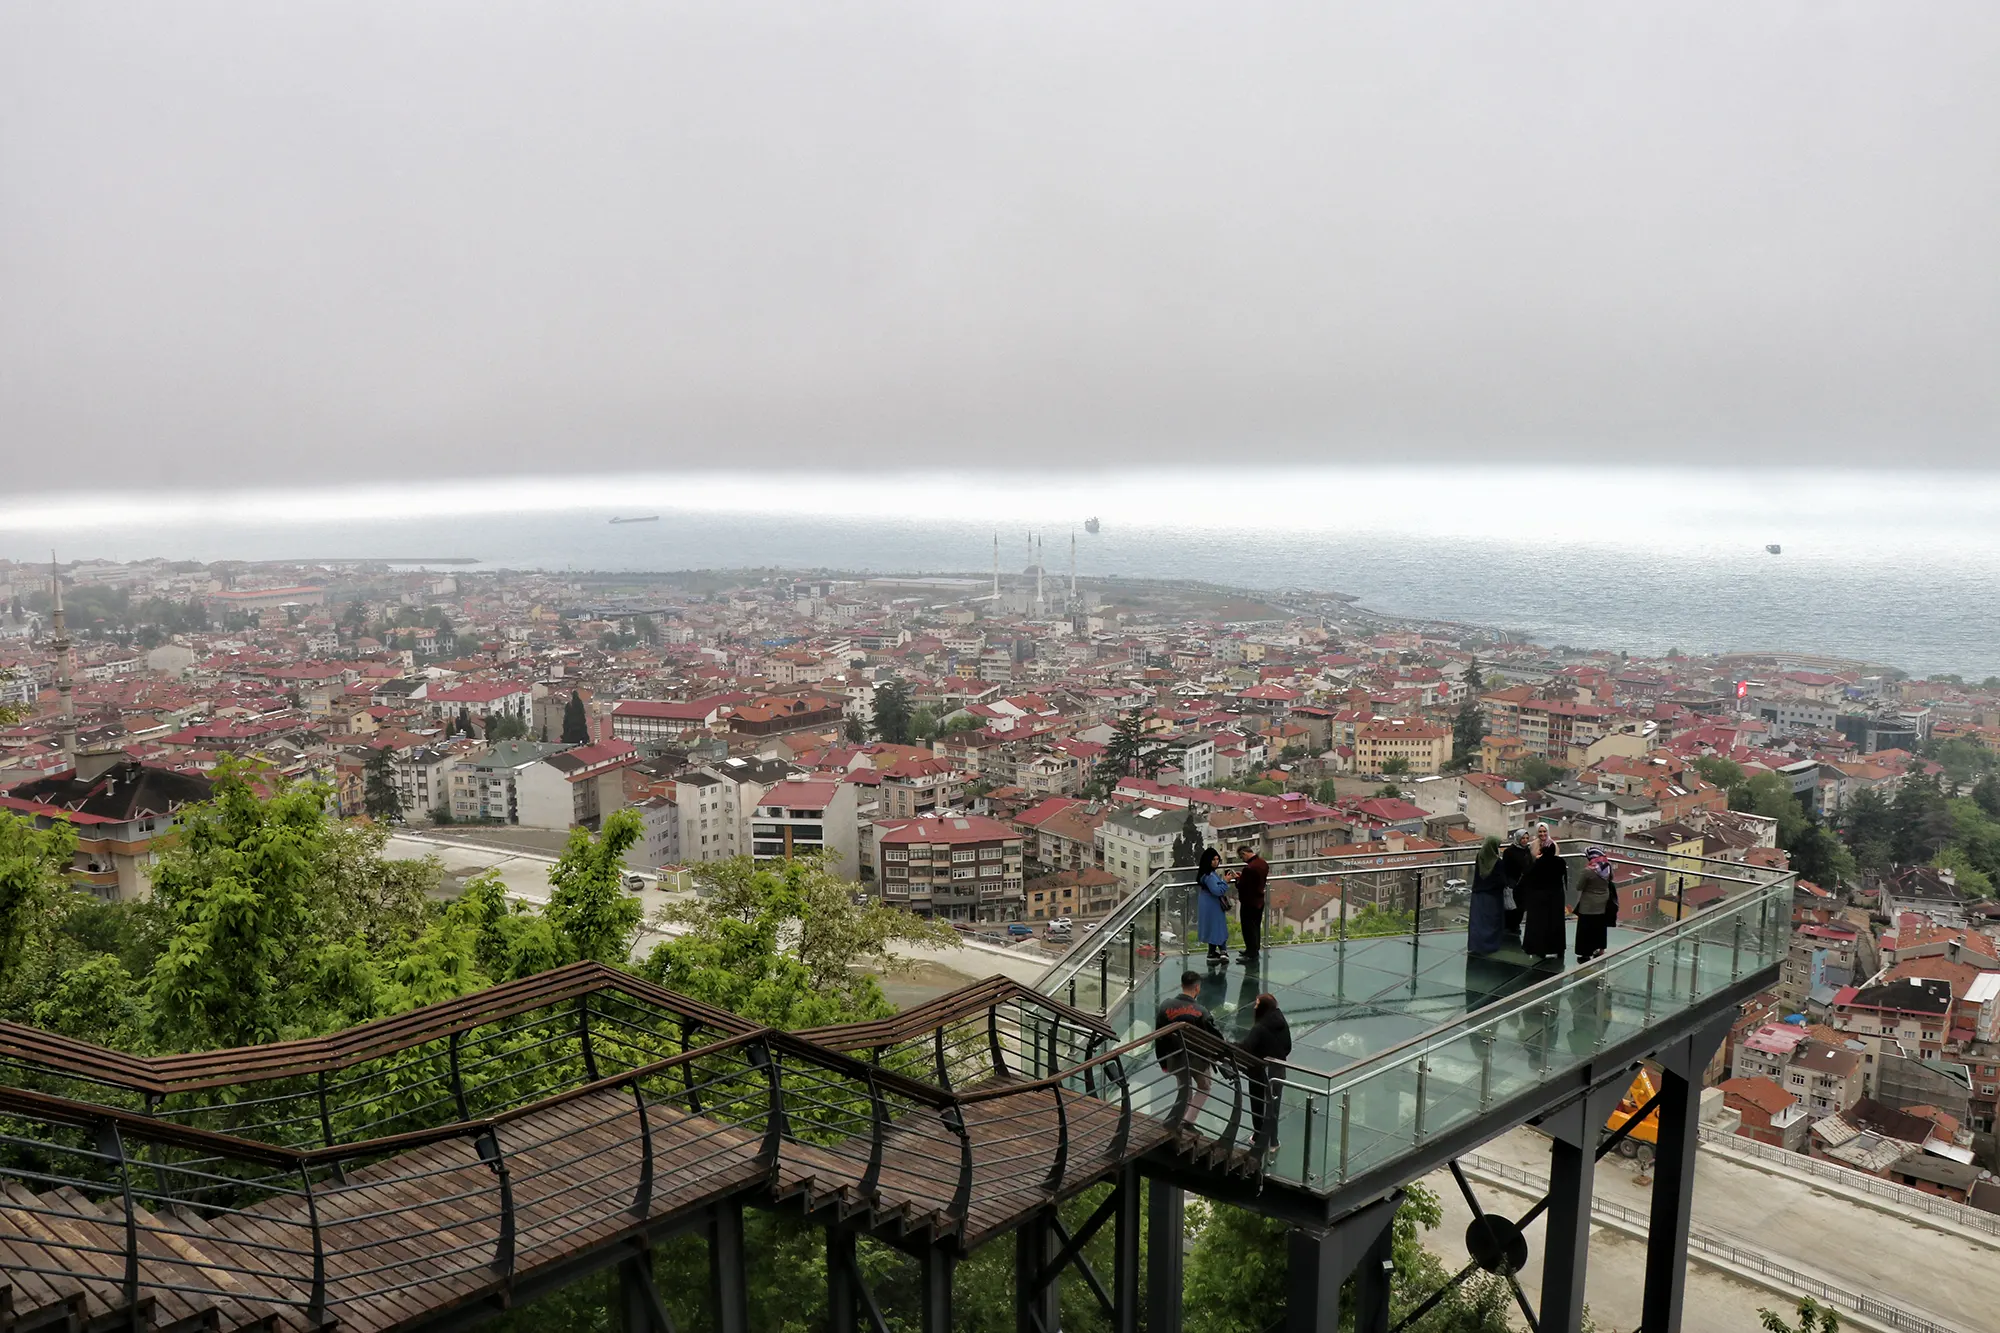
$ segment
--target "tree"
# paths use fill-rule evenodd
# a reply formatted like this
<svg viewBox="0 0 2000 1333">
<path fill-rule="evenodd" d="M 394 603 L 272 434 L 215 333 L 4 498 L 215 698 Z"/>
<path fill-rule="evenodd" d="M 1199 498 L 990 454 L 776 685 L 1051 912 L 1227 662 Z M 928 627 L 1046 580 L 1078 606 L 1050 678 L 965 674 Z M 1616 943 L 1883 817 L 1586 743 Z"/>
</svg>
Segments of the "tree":
<svg viewBox="0 0 2000 1333">
<path fill-rule="evenodd" d="M 1879 874 L 1890 866 L 1893 855 L 1895 832 L 1895 815 L 1888 801 L 1878 789 L 1866 788 L 1851 796 L 1840 813 L 1839 835 L 1852 853 L 1859 869 Z"/>
<path fill-rule="evenodd" d="M 1404 756 L 1393 756 L 1382 762 L 1381 773 L 1386 777 L 1391 777 L 1404 775 L 1410 772 L 1411 766 L 1410 761 Z"/>
<path fill-rule="evenodd" d="M 370 818 L 388 822 L 395 822 L 401 819 L 401 797 L 392 768 L 392 752 L 385 747 L 374 751 L 364 764 L 364 810 Z"/>
<path fill-rule="evenodd" d="M 1336 780 L 1329 778 L 1320 781 L 1316 786 L 1313 794 L 1316 801 L 1321 804 L 1331 804 L 1340 799 L 1339 785 Z"/>
<path fill-rule="evenodd" d="M 462 705 L 457 716 L 457 727 L 459 734 L 471 738 L 477 738 L 479 733 L 475 730 L 469 706 Z"/>
<path fill-rule="evenodd" d="M 848 715 L 845 719 L 843 725 L 843 736 L 850 743 L 858 745 L 866 743 L 867 737 L 867 728 L 860 715 Z"/>
<path fill-rule="evenodd" d="M 893 681 L 878 686 L 875 692 L 874 707 L 877 734 L 885 742 L 906 745 L 912 742 L 912 706 L 910 688 L 905 682 Z"/>
<path fill-rule="evenodd" d="M 1988 817 L 2000 819 L 2000 770 L 1989 769 L 1975 782 L 1970 797 Z"/>
<path fill-rule="evenodd" d="M 1182 825 L 1172 845 L 1171 864 L 1178 868 L 1198 866 L 1205 844 L 1196 821 L 1194 808 L 1191 803 L 1187 808 Z"/>
<path fill-rule="evenodd" d="M 762 863 L 739 857 L 695 867 L 696 900 L 669 909 L 667 919 L 682 926 L 684 932 L 656 946 L 638 970 L 661 984 L 771 1026 L 792 1029 L 884 1015 L 892 1011 L 870 969 L 884 970 L 899 964 L 898 944 L 958 947 L 957 933 L 948 926 L 856 895 L 856 886 L 831 871 L 817 856 Z"/>
<path fill-rule="evenodd" d="M 29 821 L 9 814 L 0 816 L 0 985 L 18 977 L 24 957 L 47 932 L 49 910 L 64 890 L 75 847 L 75 829 L 65 821 L 40 830 Z"/>
<path fill-rule="evenodd" d="M 562 743 L 578 745 L 588 744 L 591 738 L 586 708 L 579 691 L 572 691 L 564 708 L 561 737 Z"/>
<path fill-rule="evenodd" d="M 546 914 L 572 960 L 591 960 L 622 967 L 629 962 L 631 945 L 642 917 L 641 905 L 623 891 L 624 854 L 643 835 L 643 824 L 637 812 L 624 808 L 605 818 L 598 836 L 581 827 L 572 830 L 566 847 L 548 876 L 552 890 Z"/>
<path fill-rule="evenodd" d="M 1741 766 L 1723 756 L 1715 755 L 1705 755 L 1695 759 L 1692 765 L 1703 778 L 1715 786 L 1728 790 L 1740 786 L 1745 780 L 1745 773 Z"/>
<path fill-rule="evenodd" d="M 527 739 L 528 723 L 526 717 L 517 709 L 511 706 L 498 714 L 486 718 L 486 738 L 490 741 Z"/>
<path fill-rule="evenodd" d="M 1893 820 L 1891 853 L 1898 864 L 1914 864 L 1928 861 L 1938 853 L 1953 831 L 1951 818 L 1944 794 L 1936 777 L 1923 770 L 1919 761 L 1912 760 L 1909 771 L 1901 781 L 1891 806 Z"/>
<path fill-rule="evenodd" d="M 911 739 L 910 743 L 927 743 L 939 733 L 935 710 L 928 705 L 921 705 L 916 708 L 910 717 L 909 730 Z"/>
<path fill-rule="evenodd" d="M 1464 682 L 1469 692 L 1475 695 L 1486 686 L 1478 658 L 1474 654 L 1469 663 L 1464 678 Z M 1476 700 L 1467 700 L 1471 703 L 1476 707 Z"/>
<path fill-rule="evenodd" d="M 1096 768 L 1097 786 L 1106 794 L 1115 789 L 1119 781 L 1141 767 L 1142 760 L 1150 748 L 1145 733 L 1145 718 L 1142 710 L 1133 709 L 1120 717 Z"/>
<path fill-rule="evenodd" d="M 1801 1297 L 1796 1308 L 1796 1323 L 1792 1322 L 1778 1312 L 1760 1306 L 1758 1314 L 1762 1328 L 1769 1333 L 1838 1333 L 1840 1322 L 1836 1312 L 1808 1297 Z"/>
<path fill-rule="evenodd" d="M 633 627 L 635 636 L 640 643 L 649 646 L 658 644 L 658 631 L 656 623 L 651 616 L 641 615 L 634 618 Z"/>
<path fill-rule="evenodd" d="M 1400 788 L 1396 784 L 1384 782 L 1374 793 L 1377 798 L 1400 799 L 1402 795 Z"/>
<path fill-rule="evenodd" d="M 1453 722 L 1453 767 L 1470 767 L 1476 758 L 1485 737 L 1485 720 L 1475 697 L 1468 697 L 1458 710 Z"/>
<path fill-rule="evenodd" d="M 1519 775 L 1525 787 L 1530 790 L 1540 790 L 1568 776 L 1568 770 L 1555 766 L 1539 756 L 1531 756 L 1522 761 Z"/>
<path fill-rule="evenodd" d="M 960 713 L 946 719 L 941 730 L 942 734 L 950 734 L 980 730 L 984 725 L 981 719 L 968 713 Z"/>
</svg>

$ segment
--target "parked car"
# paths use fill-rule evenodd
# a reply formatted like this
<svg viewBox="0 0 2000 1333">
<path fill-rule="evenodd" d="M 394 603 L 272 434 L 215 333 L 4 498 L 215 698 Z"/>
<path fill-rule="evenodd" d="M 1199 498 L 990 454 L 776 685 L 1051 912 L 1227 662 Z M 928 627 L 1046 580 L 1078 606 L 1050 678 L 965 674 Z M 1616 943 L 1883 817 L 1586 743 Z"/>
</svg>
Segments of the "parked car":
<svg viewBox="0 0 2000 1333">
<path fill-rule="evenodd" d="M 1033 927 L 1025 923 L 1015 922 L 1008 925 L 1008 934 L 1016 938 L 1030 937 L 1034 934 Z"/>
<path fill-rule="evenodd" d="M 1046 924 L 1051 932 L 1061 931 L 1066 933 L 1072 929 L 1072 920 L 1067 917 L 1058 917 L 1052 919 Z"/>
<path fill-rule="evenodd" d="M 629 891 L 634 892 L 642 891 L 646 886 L 646 882 L 643 876 L 635 873 L 628 873 L 623 878 L 624 887 Z"/>
</svg>

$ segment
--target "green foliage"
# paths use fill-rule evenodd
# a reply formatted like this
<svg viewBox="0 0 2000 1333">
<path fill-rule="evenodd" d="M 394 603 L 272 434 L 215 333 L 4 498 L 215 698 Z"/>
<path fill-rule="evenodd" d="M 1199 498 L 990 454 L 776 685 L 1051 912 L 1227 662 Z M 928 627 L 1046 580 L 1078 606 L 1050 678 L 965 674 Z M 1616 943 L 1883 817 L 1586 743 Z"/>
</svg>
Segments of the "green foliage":
<svg viewBox="0 0 2000 1333">
<path fill-rule="evenodd" d="M 1402 795 L 1401 789 L 1395 784 L 1386 782 L 1375 790 L 1374 796 L 1382 798 L 1400 799 Z"/>
<path fill-rule="evenodd" d="M 573 829 L 563 853 L 548 875 L 552 890 L 546 914 L 571 960 L 588 960 L 624 967 L 643 913 L 639 903 L 623 891 L 624 853 L 643 836 L 643 824 L 636 811 L 619 810 L 604 818 L 600 835 L 594 836 L 585 828 Z"/>
<path fill-rule="evenodd" d="M 46 932 L 48 911 L 65 884 L 75 848 L 75 833 L 67 823 L 38 831 L 30 821 L 10 815 L 0 815 L 0 978 L 13 978 L 30 946 Z"/>
<path fill-rule="evenodd" d="M 935 710 L 927 704 L 916 708 L 910 717 L 910 727 L 911 743 L 919 744 L 927 743 L 937 736 L 939 729 Z"/>
<path fill-rule="evenodd" d="M 370 818 L 390 822 L 397 822 L 401 816 L 401 799 L 392 768 L 392 753 L 386 747 L 373 752 L 364 764 L 364 809 Z"/>
<path fill-rule="evenodd" d="M 1726 789 L 1732 789 L 1743 784 L 1746 775 L 1741 766 L 1725 757 L 1717 755 L 1705 755 L 1694 760 L 1692 765 L 1698 773 L 1713 785 Z"/>
<path fill-rule="evenodd" d="M 485 727 L 485 738 L 490 742 L 526 739 L 528 735 L 528 723 L 525 715 L 511 708 L 482 719 Z"/>
<path fill-rule="evenodd" d="M 1966 850 L 1957 844 L 1946 844 L 1931 861 L 1932 865 L 1952 872 L 1956 886 L 1965 893 L 1980 897 L 1991 897 L 1993 892 L 1993 879 L 1974 863 Z"/>
<path fill-rule="evenodd" d="M 883 741 L 896 744 L 910 744 L 913 740 L 912 719 L 913 709 L 910 688 L 906 682 L 894 681 L 878 686 L 874 698 L 874 713 L 877 734 Z"/>
<path fill-rule="evenodd" d="M 588 744 L 591 739 L 586 708 L 578 692 L 573 691 L 565 705 L 562 724 L 561 741 L 566 744 Z"/>
<path fill-rule="evenodd" d="M 1530 756 L 1522 762 L 1519 776 L 1527 790 L 1540 790 L 1568 776 L 1568 770 L 1557 766 L 1538 756 Z"/>
<path fill-rule="evenodd" d="M 896 947 L 907 943 L 954 949 L 959 941 L 952 928 L 858 896 L 855 887 L 813 856 L 763 864 L 739 857 L 696 867 L 697 900 L 671 909 L 667 918 L 684 926 L 685 932 L 656 946 L 639 970 L 659 983 L 779 1028 L 808 1027 L 889 1013 L 876 980 L 861 968 L 886 970 L 902 961 Z"/>
<path fill-rule="evenodd" d="M 109 1047 L 127 1050 L 139 1043 L 145 1025 L 141 999 L 132 977 L 118 957 L 99 953 L 61 971 L 29 1013 L 36 1027 Z"/>
<path fill-rule="evenodd" d="M 1895 842 L 1895 813 L 1887 799 L 1876 789 L 1865 789 L 1853 794 L 1840 812 L 1839 833 L 1861 870 L 1880 874 L 1888 868 L 1892 860 Z"/>
<path fill-rule="evenodd" d="M 852 744 L 858 745 L 863 744 L 867 741 L 867 727 L 861 718 L 857 715 L 848 715 L 843 722 L 843 733 L 845 740 Z"/>
<path fill-rule="evenodd" d="M 1152 743 L 1145 733 L 1145 716 L 1143 710 L 1133 709 L 1121 716 L 1114 727 L 1114 732 L 1096 766 L 1095 784 L 1100 792 L 1107 794 L 1114 790 L 1121 779 L 1137 774 L 1149 777 L 1156 776 L 1165 761 L 1162 747 Z"/>
<path fill-rule="evenodd" d="M 1188 805 L 1182 825 L 1175 838 L 1171 851 L 1171 864 L 1178 868 L 1192 867 L 1198 864 L 1205 845 L 1196 821 L 1193 805 Z"/>
<path fill-rule="evenodd" d="M 1838 1333 L 1840 1325 L 1838 1314 L 1830 1308 L 1819 1304 L 1810 1297 L 1801 1297 L 1796 1308 L 1796 1323 L 1777 1312 L 1760 1306 L 1758 1313 L 1761 1327 L 1769 1333 Z"/>
<path fill-rule="evenodd" d="M 1381 771 L 1383 776 L 1390 777 L 1405 775 L 1411 771 L 1410 761 L 1404 756 L 1393 756 L 1383 762 Z"/>
<path fill-rule="evenodd" d="M 1339 785 L 1334 779 L 1328 778 L 1319 782 L 1313 792 L 1314 799 L 1321 804 L 1331 804 L 1340 799 Z"/>
<path fill-rule="evenodd" d="M 1467 768 L 1476 760 L 1486 733 L 1485 722 L 1476 697 L 1476 684 L 1477 661 L 1473 665 L 1473 676 L 1467 682 L 1473 685 L 1475 693 L 1467 698 L 1453 718 L 1453 750 L 1452 767 Z"/>
<path fill-rule="evenodd" d="M 981 719 L 973 715 L 963 713 L 946 718 L 941 729 L 941 735 L 980 730 L 984 724 Z"/>
</svg>

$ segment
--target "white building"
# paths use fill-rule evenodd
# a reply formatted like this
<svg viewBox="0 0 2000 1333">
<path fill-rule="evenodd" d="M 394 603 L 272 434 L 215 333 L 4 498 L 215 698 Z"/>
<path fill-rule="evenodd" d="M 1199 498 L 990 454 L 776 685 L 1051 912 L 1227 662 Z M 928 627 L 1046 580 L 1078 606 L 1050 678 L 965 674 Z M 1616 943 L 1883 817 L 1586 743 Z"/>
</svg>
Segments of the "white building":
<svg viewBox="0 0 2000 1333">
<path fill-rule="evenodd" d="M 734 757 L 694 769 L 676 779 L 675 800 L 679 810 L 681 861 L 690 864 L 714 861 L 751 853 L 750 815 L 769 788 L 793 775 L 792 765 L 776 759 Z"/>
<path fill-rule="evenodd" d="M 787 779 L 772 786 L 759 797 L 751 816 L 751 854 L 756 860 L 781 859 L 816 853 L 827 853 L 829 867 L 847 879 L 859 877 L 859 840 L 857 818 L 859 788 L 853 783 L 817 777 Z"/>
<path fill-rule="evenodd" d="M 1165 809 L 1150 805 L 1122 808 L 1113 812 L 1094 830 L 1099 865 L 1119 879 L 1124 896 L 1139 890 L 1154 876 L 1169 868 L 1173 843 L 1186 819 L 1185 809 Z"/>
</svg>

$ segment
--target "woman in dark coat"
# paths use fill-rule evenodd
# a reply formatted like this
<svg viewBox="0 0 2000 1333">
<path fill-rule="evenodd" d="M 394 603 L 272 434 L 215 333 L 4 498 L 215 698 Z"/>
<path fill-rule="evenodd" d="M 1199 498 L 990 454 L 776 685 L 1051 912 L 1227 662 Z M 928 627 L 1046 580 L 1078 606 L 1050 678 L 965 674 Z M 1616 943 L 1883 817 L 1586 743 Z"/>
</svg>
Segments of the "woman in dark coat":
<svg viewBox="0 0 2000 1333">
<path fill-rule="evenodd" d="M 1507 877 L 1501 862 L 1501 850 L 1498 838 L 1488 837 L 1480 849 L 1471 885 L 1468 913 L 1468 953 L 1474 956 L 1485 956 L 1497 952 L 1506 941 L 1505 920 L 1505 896 Z"/>
<path fill-rule="evenodd" d="M 1529 843 L 1529 834 L 1526 828 L 1515 830 L 1501 856 L 1501 870 L 1504 877 L 1506 901 L 1505 914 L 1505 934 L 1516 944 L 1520 944 L 1524 915 L 1523 906 L 1518 898 L 1519 887 L 1534 859 Z"/>
<path fill-rule="evenodd" d="M 1274 995 L 1267 993 L 1256 996 L 1253 1025 L 1239 1045 L 1245 1053 L 1261 1063 L 1255 1066 L 1248 1079 L 1251 1098 L 1252 1124 L 1251 1153 L 1267 1153 L 1276 1149 L 1282 1084 L 1271 1081 L 1282 1077 L 1282 1062 L 1288 1059 L 1292 1050 L 1292 1041 L 1287 1020 L 1280 1009 Z"/>
<path fill-rule="evenodd" d="M 1546 824 L 1537 824 L 1535 858 L 1515 892 L 1524 910 L 1523 949 L 1531 956 L 1560 965 L 1566 952 L 1566 929 L 1565 925 L 1567 877 L 1566 865 Z"/>
</svg>

